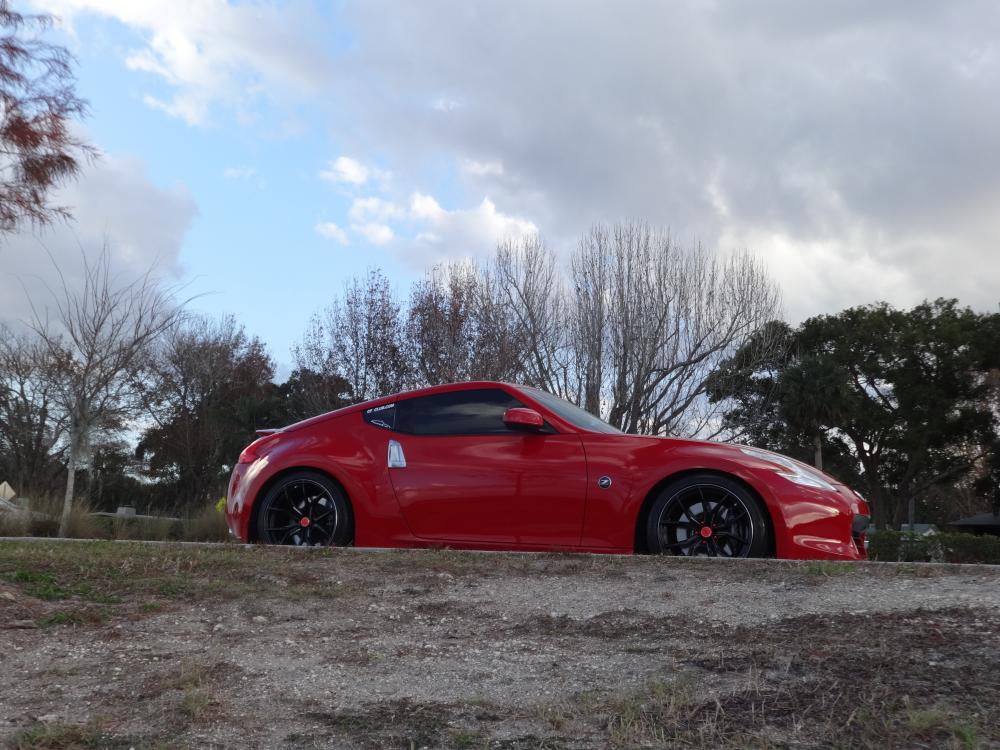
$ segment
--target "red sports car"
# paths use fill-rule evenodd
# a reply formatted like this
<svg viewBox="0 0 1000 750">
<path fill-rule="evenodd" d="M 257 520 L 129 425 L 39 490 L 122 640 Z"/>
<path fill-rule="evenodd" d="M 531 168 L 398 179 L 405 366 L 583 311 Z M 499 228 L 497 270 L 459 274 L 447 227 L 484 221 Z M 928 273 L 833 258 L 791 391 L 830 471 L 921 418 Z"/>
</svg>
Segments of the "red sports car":
<svg viewBox="0 0 1000 750">
<path fill-rule="evenodd" d="M 578 407 L 539 389 L 494 382 L 469 382 L 411 391 L 344 408 L 274 431 L 266 431 L 241 454 L 230 481 L 226 509 L 231 533 L 245 542 L 300 545 L 353 545 L 369 547 L 445 547 L 502 550 L 566 550 L 618 553 L 643 552 L 696 556 L 864 559 L 864 536 L 870 513 L 865 499 L 833 478 L 795 460 L 757 448 L 702 441 L 624 434 Z"/>
</svg>

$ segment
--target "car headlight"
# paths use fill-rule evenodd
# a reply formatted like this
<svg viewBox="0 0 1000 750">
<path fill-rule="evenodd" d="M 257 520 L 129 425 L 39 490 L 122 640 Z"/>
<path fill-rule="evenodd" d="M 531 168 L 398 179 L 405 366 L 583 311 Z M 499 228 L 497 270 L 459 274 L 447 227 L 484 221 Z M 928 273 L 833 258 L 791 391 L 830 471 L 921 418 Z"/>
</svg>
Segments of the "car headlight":
<svg viewBox="0 0 1000 750">
<path fill-rule="evenodd" d="M 790 481 L 800 485 L 836 492 L 836 488 L 832 485 L 818 472 L 788 458 L 769 451 L 748 447 L 741 447 L 740 450 L 747 455 L 774 465 L 774 470 Z"/>
</svg>

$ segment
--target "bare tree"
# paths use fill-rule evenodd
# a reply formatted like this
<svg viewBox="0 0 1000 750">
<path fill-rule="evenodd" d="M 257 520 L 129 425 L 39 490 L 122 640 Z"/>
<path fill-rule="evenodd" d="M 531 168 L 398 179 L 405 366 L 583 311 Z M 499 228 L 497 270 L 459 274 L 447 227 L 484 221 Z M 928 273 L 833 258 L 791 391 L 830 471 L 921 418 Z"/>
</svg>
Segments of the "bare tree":
<svg viewBox="0 0 1000 750">
<path fill-rule="evenodd" d="M 61 287 L 52 293 L 52 306 L 41 310 L 32 302 L 32 327 L 43 343 L 46 355 L 53 367 L 52 401 L 63 413 L 66 425 L 66 457 L 67 479 L 59 535 L 65 534 L 73 502 L 76 469 L 85 459 L 90 442 L 98 432 L 114 433 L 122 430 L 128 420 L 140 412 L 143 391 L 141 374 L 153 341 L 170 326 L 180 313 L 172 290 L 163 288 L 151 272 L 131 281 L 123 281 L 112 273 L 109 250 L 105 247 L 95 261 L 84 259 L 83 289 L 70 288 L 60 270 Z"/>
<path fill-rule="evenodd" d="M 312 318 L 301 342 L 292 350 L 297 367 L 328 376 L 339 376 L 349 384 L 351 401 L 357 402 L 393 393 L 411 384 L 412 378 L 404 351 L 404 328 L 401 304 L 394 295 L 388 280 L 380 270 L 371 270 L 364 280 L 353 279 L 346 285 L 343 298 L 334 300 L 328 308 Z"/>
<path fill-rule="evenodd" d="M 509 301 L 508 289 L 500 283 L 489 267 L 483 268 L 467 260 L 435 267 L 413 286 L 409 301 L 406 332 L 411 367 L 417 383 L 429 385 L 466 380 L 507 380 L 520 378 L 523 357 L 516 316 Z"/>
<path fill-rule="evenodd" d="M 299 368 L 342 375 L 352 386 L 354 401 L 396 391 L 401 384 L 424 385 L 471 379 L 513 380 L 548 390 L 581 405 L 628 432 L 712 436 L 720 433 L 722 404 L 708 398 L 709 375 L 741 347 L 764 358 L 772 355 L 770 338 L 758 334 L 763 325 L 779 315 L 779 294 L 761 264 L 746 252 L 720 258 L 698 246 L 688 250 L 677 247 L 667 234 L 638 221 L 594 228 L 583 237 L 572 257 L 568 276 L 561 273 L 558 259 L 537 234 L 501 241 L 492 260 L 478 267 L 467 261 L 433 268 L 411 291 L 403 336 L 399 303 L 391 296 L 385 277 L 372 271 L 364 284 L 356 279 L 323 315 L 314 317 L 295 357 Z M 407 367 L 398 356 L 405 347 Z"/>
<path fill-rule="evenodd" d="M 575 297 L 572 316 L 573 348 L 586 407 L 627 432 L 712 436 L 719 431 L 718 406 L 706 398 L 707 379 L 716 367 L 749 340 L 761 326 L 779 315 L 779 295 L 765 270 L 755 258 L 745 253 L 719 259 L 699 246 L 689 250 L 678 249 L 668 234 L 640 222 L 627 222 L 608 227 L 597 225 L 582 240 L 572 260 L 571 273 Z"/>
<path fill-rule="evenodd" d="M 480 282 L 476 268 L 469 262 L 458 262 L 434 267 L 412 287 L 409 302 L 406 327 L 407 347 L 415 376 L 421 384 L 433 385 L 471 379 L 476 368 L 475 352 L 477 333 L 477 312 Z"/>
<path fill-rule="evenodd" d="M 518 364 L 522 381 L 557 394 L 572 397 L 575 392 L 571 358 L 566 323 L 567 313 L 564 283 L 558 269 L 556 258 L 538 235 L 528 235 L 516 240 L 510 239 L 500 242 L 493 263 L 484 271 L 485 283 L 495 290 L 494 296 L 502 299 L 510 320 L 512 338 L 519 350 Z"/>
<path fill-rule="evenodd" d="M 11 482 L 22 495 L 50 492 L 59 475 L 59 464 L 64 427 L 59 410 L 53 407 L 51 367 L 45 356 L 41 342 L 35 337 L 15 333 L 5 326 L 0 325 L 0 465 L 3 477 Z"/>
<path fill-rule="evenodd" d="M 0 26 L 7 31 L 0 38 L 0 232 L 13 232 L 25 219 L 39 226 L 48 223 L 54 218 L 70 216 L 68 208 L 51 204 L 49 197 L 52 189 L 79 172 L 81 160 L 93 156 L 96 152 L 72 132 L 70 121 L 86 114 L 86 103 L 75 94 L 72 58 L 65 48 L 44 41 L 36 35 L 51 25 L 53 17 L 46 15 L 24 15 L 10 10 L 8 0 L 0 0 Z"/>
</svg>

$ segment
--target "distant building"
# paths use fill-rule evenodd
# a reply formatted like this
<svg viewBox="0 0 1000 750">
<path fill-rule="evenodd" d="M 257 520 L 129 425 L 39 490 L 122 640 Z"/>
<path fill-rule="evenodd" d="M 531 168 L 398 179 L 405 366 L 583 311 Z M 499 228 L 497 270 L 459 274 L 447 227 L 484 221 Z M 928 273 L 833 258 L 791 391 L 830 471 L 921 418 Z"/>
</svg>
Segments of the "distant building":
<svg viewBox="0 0 1000 750">
<path fill-rule="evenodd" d="M 994 502 L 992 512 L 984 513 L 957 520 L 948 525 L 958 531 L 967 532 L 977 534 L 987 534 L 1000 536 L 1000 498 Z"/>
</svg>

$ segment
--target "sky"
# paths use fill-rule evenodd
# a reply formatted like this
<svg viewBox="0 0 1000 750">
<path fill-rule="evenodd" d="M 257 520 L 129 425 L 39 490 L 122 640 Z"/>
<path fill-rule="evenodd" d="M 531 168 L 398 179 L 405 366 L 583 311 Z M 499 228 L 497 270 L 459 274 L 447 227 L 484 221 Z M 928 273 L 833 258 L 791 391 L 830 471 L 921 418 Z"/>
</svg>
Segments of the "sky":
<svg viewBox="0 0 1000 750">
<path fill-rule="evenodd" d="M 54 262 L 70 270 L 106 243 L 118 267 L 137 274 L 152 264 L 208 315 L 232 314 L 266 342 L 284 373 L 310 315 L 327 305 L 349 278 L 379 266 L 403 295 L 424 270 L 445 259 L 488 257 L 500 238 L 538 231 L 564 258 L 593 223 L 637 218 L 668 229 L 680 244 L 700 243 L 717 252 L 748 249 L 762 257 L 781 289 L 789 321 L 881 299 L 903 307 L 944 295 L 981 310 L 996 310 L 1000 298 L 1000 4 L 992 0 L 844 0 L 805 4 L 801 0 L 622 2 L 303 0 L 13 0 L 14 9 L 57 14 L 60 25 L 49 34 L 77 56 L 78 90 L 91 106 L 80 130 L 102 153 L 57 199 L 76 214 L 72 223 L 0 238 L 0 320 L 26 317 L 26 295 L 43 305 Z"/>
</svg>

